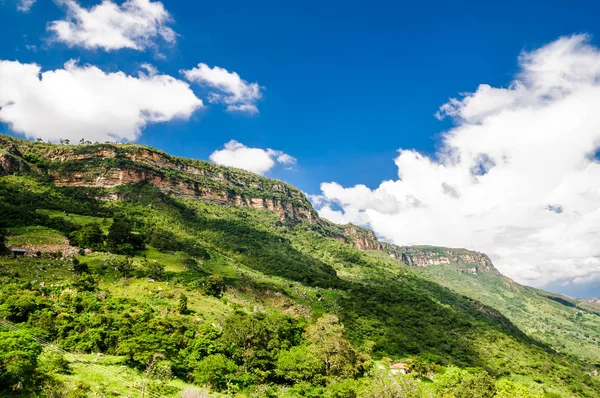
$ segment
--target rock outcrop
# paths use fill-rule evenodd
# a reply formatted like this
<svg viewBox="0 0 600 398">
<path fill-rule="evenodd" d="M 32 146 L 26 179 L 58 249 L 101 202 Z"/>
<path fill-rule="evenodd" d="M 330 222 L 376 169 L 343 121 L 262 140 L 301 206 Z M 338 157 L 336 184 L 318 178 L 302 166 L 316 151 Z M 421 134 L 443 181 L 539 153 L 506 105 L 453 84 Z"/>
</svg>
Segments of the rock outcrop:
<svg viewBox="0 0 600 398">
<path fill-rule="evenodd" d="M 278 214 L 282 222 L 306 222 L 313 223 L 319 220 L 318 215 L 304 194 L 298 189 L 280 181 L 273 180 L 242 170 L 225 167 L 204 161 L 174 157 L 152 148 L 131 144 L 56 145 L 32 142 L 0 136 L 0 173 L 5 174 L 33 169 L 45 173 L 52 178 L 54 185 L 61 186 L 103 188 L 108 191 L 99 198 L 106 200 L 117 200 L 122 198 L 113 189 L 120 186 L 130 184 L 148 183 L 158 188 L 161 192 L 182 198 L 202 200 L 219 204 L 258 209 L 267 209 Z M 23 159 L 32 159 L 39 163 L 29 166 L 29 162 Z"/>
<path fill-rule="evenodd" d="M 383 244 L 380 242 L 372 230 L 362 228 L 352 224 L 348 224 L 343 226 L 343 234 L 347 242 L 360 250 L 383 250 L 384 248 Z"/>
<path fill-rule="evenodd" d="M 459 249 L 425 246 L 403 246 L 387 245 L 386 250 L 392 257 L 400 260 L 409 266 L 426 267 L 431 265 L 450 264 L 460 264 L 471 265 L 466 267 L 456 268 L 459 273 L 476 274 L 482 271 L 495 272 L 496 270 L 488 256 L 482 253 L 463 249 Z"/>
</svg>

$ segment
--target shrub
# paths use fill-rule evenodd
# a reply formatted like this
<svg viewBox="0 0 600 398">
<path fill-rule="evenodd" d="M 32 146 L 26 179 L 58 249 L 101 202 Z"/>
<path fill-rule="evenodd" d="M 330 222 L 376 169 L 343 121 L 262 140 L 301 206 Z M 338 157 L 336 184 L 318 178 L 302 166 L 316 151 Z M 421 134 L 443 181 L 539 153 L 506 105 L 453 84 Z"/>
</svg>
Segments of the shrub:
<svg viewBox="0 0 600 398">
<path fill-rule="evenodd" d="M 72 285 L 78 290 L 81 291 L 93 291 L 97 290 L 98 286 L 98 281 L 93 275 L 89 274 L 79 276 Z"/>
<path fill-rule="evenodd" d="M 67 374 L 71 372 L 70 363 L 64 357 L 64 356 L 55 352 L 49 352 L 45 352 L 40 356 L 38 360 L 39 364 L 39 369 L 46 373 L 60 373 Z"/>
<path fill-rule="evenodd" d="M 276 366 L 276 374 L 281 377 L 293 382 L 309 381 L 319 374 L 323 372 L 323 363 L 312 353 L 308 347 L 304 346 L 298 346 L 286 351 L 282 351 L 279 355 Z"/>
<path fill-rule="evenodd" d="M 202 288 L 205 294 L 219 298 L 222 297 L 226 287 L 224 281 L 222 277 L 218 275 L 212 275 L 207 278 L 204 278 L 201 283 Z"/>
<path fill-rule="evenodd" d="M 165 279 L 165 269 L 163 265 L 157 263 L 153 263 L 148 266 L 147 273 L 148 277 L 155 280 L 160 281 L 161 281 Z"/>
<path fill-rule="evenodd" d="M 222 354 L 214 354 L 206 357 L 197 364 L 194 374 L 194 378 L 196 383 L 207 385 L 219 390 L 224 389 L 231 380 L 233 372 L 236 370 L 236 366 L 234 362 Z"/>
</svg>

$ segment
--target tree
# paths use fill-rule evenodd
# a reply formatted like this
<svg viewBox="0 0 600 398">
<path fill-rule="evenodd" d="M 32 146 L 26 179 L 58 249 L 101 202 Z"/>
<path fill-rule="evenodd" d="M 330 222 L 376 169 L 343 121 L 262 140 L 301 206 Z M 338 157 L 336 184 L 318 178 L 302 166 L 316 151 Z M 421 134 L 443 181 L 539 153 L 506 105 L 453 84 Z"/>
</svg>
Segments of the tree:
<svg viewBox="0 0 600 398">
<path fill-rule="evenodd" d="M 495 396 L 495 389 L 494 380 L 484 370 L 477 373 L 470 373 L 455 366 L 449 366 L 444 373 L 436 377 L 434 386 L 438 393 L 442 394 L 450 394 L 457 398 L 490 398 Z"/>
<path fill-rule="evenodd" d="M 9 253 L 10 253 L 10 251 L 6 245 L 6 231 L 2 229 L 0 229 L 0 255 L 5 255 Z"/>
<path fill-rule="evenodd" d="M 222 277 L 218 275 L 212 275 L 202 281 L 202 287 L 205 293 L 205 294 L 213 296 L 218 298 L 222 297 L 225 290 L 225 283 Z"/>
<path fill-rule="evenodd" d="M 130 276 L 133 270 L 133 267 L 132 260 L 128 257 L 120 259 L 117 259 L 114 264 L 115 270 L 119 272 L 120 273 L 122 277 L 126 278 Z"/>
<path fill-rule="evenodd" d="M 323 370 L 323 362 L 306 346 L 297 346 L 285 351 L 283 351 L 279 354 L 276 366 L 276 373 L 277 375 L 295 383 L 305 381 L 310 381 L 317 375 L 322 374 Z"/>
<path fill-rule="evenodd" d="M 132 221 L 125 217 L 116 217 L 109 229 L 107 237 L 107 246 L 110 251 L 119 254 L 125 254 L 132 255 L 134 250 L 138 250 L 144 248 L 144 242 L 142 236 L 133 232 L 132 227 Z"/>
<path fill-rule="evenodd" d="M 409 376 L 401 375 L 391 375 L 386 372 L 378 371 L 371 379 L 360 396 L 367 398 L 419 398 L 423 396 L 417 383 L 414 379 Z"/>
<path fill-rule="evenodd" d="M 148 267 L 147 274 L 149 278 L 160 281 L 165 279 L 165 269 L 163 265 L 156 263 L 151 263 Z"/>
<path fill-rule="evenodd" d="M 233 374 L 237 368 L 234 362 L 222 354 L 213 354 L 215 355 L 210 355 L 200 361 L 197 365 L 194 374 L 194 378 L 196 383 L 208 385 L 216 389 L 221 390 L 227 387 L 228 382 L 230 382 Z"/>
<path fill-rule="evenodd" d="M 103 245 L 104 241 L 104 235 L 98 223 L 91 223 L 82 227 L 82 228 L 79 232 L 79 246 L 86 248 L 97 248 Z"/>
<path fill-rule="evenodd" d="M 325 374 L 328 376 L 335 376 L 345 378 L 350 378 L 355 376 L 362 371 L 362 361 L 359 360 L 359 356 L 350 343 L 344 336 L 344 328 L 337 316 L 331 314 L 327 314 L 320 317 L 315 324 L 309 325 L 306 329 L 306 337 L 311 343 L 310 347 L 315 356 L 321 360 L 323 364 Z"/>
<path fill-rule="evenodd" d="M 188 309 L 187 305 L 188 303 L 188 299 L 186 295 L 182 294 L 180 296 L 178 308 L 178 312 L 181 314 L 186 314 L 188 313 Z"/>
<path fill-rule="evenodd" d="M 0 390 L 5 389 L 7 390 L 20 383 L 25 386 L 31 383 L 37 364 L 37 360 L 42 351 L 42 346 L 30 337 L 21 332 L 9 331 L 0 331 Z"/>
<path fill-rule="evenodd" d="M 73 258 L 73 269 L 74 273 L 79 275 L 85 273 L 89 273 L 89 268 L 87 264 L 88 263 L 81 263 L 77 258 Z"/>
<path fill-rule="evenodd" d="M 80 291 L 93 291 L 97 290 L 98 286 L 98 281 L 93 275 L 89 274 L 85 274 L 78 277 L 73 284 L 76 289 Z"/>
<path fill-rule="evenodd" d="M 188 257 L 184 259 L 183 264 L 188 270 L 198 270 L 198 263 L 195 259 L 191 257 Z"/>
<path fill-rule="evenodd" d="M 544 394 L 540 393 L 535 395 L 530 393 L 529 389 L 525 385 L 508 380 L 503 380 L 496 381 L 496 393 L 495 398 L 542 398 Z"/>
</svg>

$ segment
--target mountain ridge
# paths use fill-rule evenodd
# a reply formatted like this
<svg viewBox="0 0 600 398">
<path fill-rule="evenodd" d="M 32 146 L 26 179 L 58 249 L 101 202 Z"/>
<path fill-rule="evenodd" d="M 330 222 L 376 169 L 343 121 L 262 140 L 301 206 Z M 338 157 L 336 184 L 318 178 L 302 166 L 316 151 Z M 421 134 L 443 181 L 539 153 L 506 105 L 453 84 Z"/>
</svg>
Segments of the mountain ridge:
<svg viewBox="0 0 600 398">
<path fill-rule="evenodd" d="M 495 287 L 500 277 L 487 255 L 466 250 L 426 246 L 402 247 L 379 241 L 373 231 L 354 225 L 337 225 L 319 217 L 304 217 L 284 206 L 274 211 L 263 203 L 272 198 L 310 213 L 315 211 L 299 190 L 253 174 L 207 163 L 168 157 L 168 169 L 163 157 L 134 144 L 92 144 L 77 146 L 36 143 L 0 136 L 0 228 L 6 228 L 8 245 L 26 245 L 30 252 L 25 258 L 0 257 L 0 315 L 25 328 L 39 328 L 49 340 L 72 352 L 102 352 L 139 370 L 157 353 L 164 356 L 177 379 L 204 384 L 211 361 L 225 361 L 228 380 L 247 396 L 262 382 L 285 396 L 373 397 L 363 392 L 378 388 L 377 372 L 397 360 L 423 365 L 403 382 L 429 375 L 434 379 L 412 386 L 428 397 L 459 391 L 473 381 L 467 368 L 472 368 L 491 396 L 505 388 L 505 380 L 514 389 L 525 383 L 523 397 L 596 396 L 600 385 L 592 362 L 546 342 L 505 315 L 497 303 L 488 304 L 463 288 L 490 279 Z M 336 338 L 351 349 L 345 358 L 353 367 L 344 377 L 354 395 L 329 395 L 340 377 L 318 368 L 298 380 L 281 373 L 282 359 L 297 362 L 295 355 L 311 344 L 310 333 L 324 319 L 340 331 Z M 572 308 L 547 297 L 541 302 L 536 292 L 534 305 L 542 303 L 554 315 L 564 306 L 559 325 L 596 321 L 592 314 L 575 315 Z M 201 193 L 174 190 L 180 179 L 225 192 L 227 201 L 214 201 Z M 273 336 L 275 346 L 262 346 L 264 334 L 277 333 L 271 326 L 294 325 L 295 337 L 286 337 L 287 346 L 278 348 L 279 337 Z M 438 270 L 443 279 L 462 278 L 457 286 L 447 286 L 422 272 Z M 191 167 L 221 171 L 226 178 L 185 173 Z M 459 372 L 466 384 L 444 385 L 444 372 Z M 113 178 L 115 170 L 135 172 L 136 179 Z M 251 342 L 238 341 L 240 328 L 258 339 Z M 513 283 L 508 292 L 513 295 L 530 289 Z M 245 199 L 262 198 L 261 206 L 249 206 Z M 225 393 L 226 384 L 214 381 L 210 386 Z M 567 332 L 588 333 L 589 327 L 579 327 Z M 248 344 L 259 344 L 249 351 L 238 351 Z M 255 335 L 252 327 L 268 328 Z M 301 351 L 303 359 L 315 355 Z M 43 245 L 55 249 L 40 251 Z M 99 157 L 106 150 L 109 157 Z"/>
</svg>

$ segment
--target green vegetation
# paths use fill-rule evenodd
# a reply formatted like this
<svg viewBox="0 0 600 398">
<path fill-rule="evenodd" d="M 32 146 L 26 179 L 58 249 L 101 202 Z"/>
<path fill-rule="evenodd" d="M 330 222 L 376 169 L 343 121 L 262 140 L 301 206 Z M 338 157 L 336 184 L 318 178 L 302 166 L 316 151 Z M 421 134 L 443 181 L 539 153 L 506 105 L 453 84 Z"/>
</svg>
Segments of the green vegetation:
<svg viewBox="0 0 600 398">
<path fill-rule="evenodd" d="M 416 272 L 459 293 L 477 300 L 498 310 L 528 335 L 549 345 L 559 352 L 566 352 L 588 362 L 600 364 L 600 316 L 598 312 L 582 305 L 578 301 L 549 293 L 533 288 L 520 285 L 496 272 L 480 272 L 475 275 L 458 271 L 458 269 L 474 266 L 467 264 L 443 264 L 414 268 Z"/>
<path fill-rule="evenodd" d="M 269 211 L 232 207 L 167 195 L 154 186 L 142 183 L 109 188 L 57 187 L 46 174 L 35 171 L 0 177 L 0 228 L 10 228 L 10 236 L 33 248 L 59 235 L 78 247 L 66 258 L 49 253 L 23 258 L 0 257 L 0 317 L 16 326 L 20 332 L 0 330 L 0 391 L 0 395 L 58 397 L 129 395 L 143 387 L 166 396 L 177 397 L 185 388 L 209 389 L 212 396 L 267 397 L 505 397 L 515 394 L 540 397 L 599 396 L 600 381 L 590 363 L 559 353 L 523 332 L 497 311 L 424 278 L 382 252 L 362 252 L 339 240 L 339 227 L 327 222 L 282 222 L 281 216 Z M 49 154 L 68 153 L 86 155 L 115 149 L 114 145 L 55 146 L 16 141 L 20 154 L 34 152 L 38 157 L 21 158 L 33 168 L 58 170 Z M 243 172 L 219 168 L 239 185 L 277 183 Z M 53 343 L 73 354 L 58 356 L 43 350 L 33 337 Z M 391 374 L 390 365 L 396 362 L 408 363 L 409 375 Z M 171 164 L 210 168 L 215 166 L 170 158 Z M 135 145 L 117 146 L 125 153 L 147 150 Z M 65 162 L 60 172 L 88 170 Z M 127 381 L 118 384 L 110 374 Z"/>
</svg>

